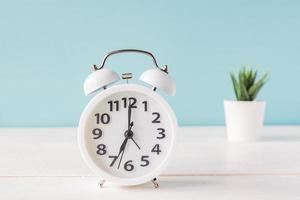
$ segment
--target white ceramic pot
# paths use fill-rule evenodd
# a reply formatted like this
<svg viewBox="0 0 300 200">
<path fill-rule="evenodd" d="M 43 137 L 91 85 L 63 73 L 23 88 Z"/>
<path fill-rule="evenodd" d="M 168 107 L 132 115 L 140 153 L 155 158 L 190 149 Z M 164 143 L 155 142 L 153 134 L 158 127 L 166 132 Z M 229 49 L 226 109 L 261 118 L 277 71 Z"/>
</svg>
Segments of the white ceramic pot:
<svg viewBox="0 0 300 200">
<path fill-rule="evenodd" d="M 260 139 L 261 137 L 263 127 L 265 108 L 266 103 L 263 101 L 230 101 L 224 100 L 225 119 L 227 132 L 227 137 L 229 141 L 255 141 Z"/>
</svg>

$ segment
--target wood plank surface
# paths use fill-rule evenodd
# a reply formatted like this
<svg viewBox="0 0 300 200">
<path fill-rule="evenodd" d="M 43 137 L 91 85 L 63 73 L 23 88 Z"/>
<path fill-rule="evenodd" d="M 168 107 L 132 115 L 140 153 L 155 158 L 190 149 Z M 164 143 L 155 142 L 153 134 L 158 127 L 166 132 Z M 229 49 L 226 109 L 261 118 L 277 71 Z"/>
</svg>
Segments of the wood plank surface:
<svg viewBox="0 0 300 200">
<path fill-rule="evenodd" d="M 69 199 L 76 200 L 81 200 L 85 199 L 94 200 L 121 200 L 180 200 L 178 199 L 187 200 L 189 199 L 194 200 L 198 199 L 213 200 L 268 200 L 286 200 L 291 199 L 296 200 L 300 198 L 300 189 L 299 191 L 300 180 L 300 176 L 192 176 L 183 176 L 179 177 L 164 177 L 160 178 L 160 188 L 154 189 L 151 183 L 133 187 L 120 187 L 109 184 L 105 185 L 105 187 L 100 189 L 97 184 L 98 179 L 94 177 L 39 177 L 15 178 L 11 177 L 5 178 L 0 178 L 0 187 L 1 191 L 0 198 L 4 200 L 65 200 Z"/>
<path fill-rule="evenodd" d="M 166 175 L 270 175 L 300 175 L 300 127 L 297 126 L 293 127 L 285 126 L 287 127 L 266 127 L 263 140 L 252 143 L 230 143 L 226 141 L 226 135 L 224 127 L 186 127 L 180 128 L 178 147 L 170 164 L 163 174 Z M 32 128 L 23 129 L 0 129 L 0 176 L 94 176 L 94 174 L 87 168 L 80 155 L 77 143 L 77 134 L 75 128 Z"/>
</svg>

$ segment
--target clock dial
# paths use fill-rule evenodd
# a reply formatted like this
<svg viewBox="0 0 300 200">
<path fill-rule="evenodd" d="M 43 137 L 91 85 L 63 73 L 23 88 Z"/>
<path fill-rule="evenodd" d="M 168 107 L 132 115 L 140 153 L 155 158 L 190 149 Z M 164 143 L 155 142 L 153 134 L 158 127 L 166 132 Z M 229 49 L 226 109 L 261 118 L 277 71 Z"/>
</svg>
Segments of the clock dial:
<svg viewBox="0 0 300 200">
<path fill-rule="evenodd" d="M 172 122 L 169 116 L 169 112 L 161 102 L 147 94 L 137 91 L 121 91 L 110 94 L 96 103 L 89 111 L 87 115 L 84 137 L 85 146 L 90 157 L 96 166 L 106 173 L 121 178 L 129 178 L 140 177 L 148 174 L 160 167 L 170 153 L 174 138 L 172 133 L 173 129 Z"/>
</svg>

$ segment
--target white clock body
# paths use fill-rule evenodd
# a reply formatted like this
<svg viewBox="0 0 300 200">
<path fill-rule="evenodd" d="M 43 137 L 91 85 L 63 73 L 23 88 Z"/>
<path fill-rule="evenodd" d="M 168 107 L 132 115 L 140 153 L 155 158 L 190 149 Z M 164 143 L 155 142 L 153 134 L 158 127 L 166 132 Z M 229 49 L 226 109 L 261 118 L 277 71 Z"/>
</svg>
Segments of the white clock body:
<svg viewBox="0 0 300 200">
<path fill-rule="evenodd" d="M 109 88 L 99 93 L 88 103 L 81 116 L 78 129 L 78 138 L 80 150 L 83 157 L 88 166 L 101 178 L 108 181 L 123 185 L 137 185 L 151 180 L 159 175 L 166 166 L 174 149 L 176 143 L 178 126 L 174 112 L 166 101 L 157 93 L 146 87 L 133 84 L 121 84 Z M 128 125 L 128 118 L 129 102 L 131 106 L 132 137 L 125 142 Z M 121 157 L 120 152 L 121 146 L 126 143 Z"/>
</svg>

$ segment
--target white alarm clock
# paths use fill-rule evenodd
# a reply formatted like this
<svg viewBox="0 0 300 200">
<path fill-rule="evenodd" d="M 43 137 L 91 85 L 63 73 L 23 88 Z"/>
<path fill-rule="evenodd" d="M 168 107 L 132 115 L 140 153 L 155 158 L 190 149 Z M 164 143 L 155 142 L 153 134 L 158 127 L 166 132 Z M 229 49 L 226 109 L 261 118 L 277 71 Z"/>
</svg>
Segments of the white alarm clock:
<svg viewBox="0 0 300 200">
<path fill-rule="evenodd" d="M 163 69 L 159 67 L 154 56 L 149 52 L 141 50 L 131 49 L 124 49 L 111 52 L 104 57 L 101 67 L 93 66 L 93 71 L 86 79 L 84 85 L 84 90 L 86 95 L 99 91 L 91 100 L 85 108 L 81 116 L 78 129 L 78 140 L 81 153 L 83 158 L 86 163 L 101 179 L 101 187 L 105 181 L 123 185 L 136 185 L 151 181 L 157 186 L 156 178 L 166 166 L 174 149 L 176 143 L 178 126 L 175 114 L 169 105 L 162 96 L 155 92 L 156 88 L 166 92 L 167 94 L 175 95 L 176 88 L 175 83 L 168 73 L 166 65 Z M 111 84 L 116 82 L 121 79 L 116 72 L 104 67 L 107 58 L 113 54 L 124 53 L 129 52 L 142 53 L 151 57 L 156 67 L 145 71 L 139 79 L 152 86 L 152 89 L 147 87 L 135 84 L 128 84 L 128 80 L 132 77 L 130 73 L 123 74 L 123 79 L 127 79 L 127 83 L 111 86 Z"/>
</svg>

